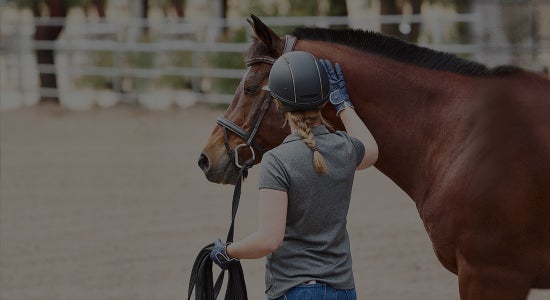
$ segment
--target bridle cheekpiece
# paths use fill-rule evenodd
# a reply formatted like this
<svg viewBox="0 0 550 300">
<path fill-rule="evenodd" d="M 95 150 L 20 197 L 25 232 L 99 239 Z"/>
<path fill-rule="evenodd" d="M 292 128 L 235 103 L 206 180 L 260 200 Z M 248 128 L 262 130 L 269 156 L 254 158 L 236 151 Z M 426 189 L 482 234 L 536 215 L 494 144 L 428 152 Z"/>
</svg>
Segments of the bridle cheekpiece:
<svg viewBox="0 0 550 300">
<path fill-rule="evenodd" d="M 264 99 L 261 109 L 253 127 L 248 131 L 245 130 L 240 126 L 222 116 L 217 118 L 217 124 L 222 127 L 224 135 L 224 143 L 228 156 L 234 160 L 236 166 L 241 169 L 253 166 L 256 157 L 254 149 L 260 154 L 263 155 L 267 151 L 258 145 L 255 138 L 264 117 L 272 101 L 272 97 L 268 94 Z M 277 59 L 269 56 L 259 56 L 245 61 L 246 66 L 250 67 L 256 64 L 263 63 L 272 65 Z M 246 142 L 236 146 L 232 151 L 229 144 L 227 130 L 242 138 Z M 297 38 L 291 35 L 285 35 L 285 45 L 282 54 L 293 51 Z M 250 159 L 243 163 L 239 161 L 238 149 L 245 147 L 249 148 L 252 154 Z"/>
</svg>

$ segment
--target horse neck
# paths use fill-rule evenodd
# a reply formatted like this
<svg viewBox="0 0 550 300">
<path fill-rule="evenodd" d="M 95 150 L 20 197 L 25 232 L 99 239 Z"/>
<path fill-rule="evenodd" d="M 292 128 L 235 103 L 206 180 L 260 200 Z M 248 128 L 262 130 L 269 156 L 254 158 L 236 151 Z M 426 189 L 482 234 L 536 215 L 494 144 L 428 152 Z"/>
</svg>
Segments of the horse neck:
<svg viewBox="0 0 550 300">
<path fill-rule="evenodd" d="M 405 64 L 389 59 L 369 54 L 343 46 L 323 43 L 320 48 L 318 42 L 302 41 L 296 46 L 300 50 L 310 51 L 319 58 L 327 58 L 334 63 L 338 62 L 343 68 L 349 93 L 358 114 L 373 134 L 379 146 L 379 158 L 375 166 L 405 191 L 415 202 L 422 201 L 434 180 L 439 176 L 438 172 L 449 161 L 444 161 L 446 151 L 452 151 L 450 141 L 461 135 L 459 124 L 461 109 L 456 100 L 463 98 L 460 94 L 462 77 L 451 74 L 429 70 Z M 325 113 L 328 120 L 343 130 L 343 125 L 334 115 L 334 111 Z"/>
</svg>

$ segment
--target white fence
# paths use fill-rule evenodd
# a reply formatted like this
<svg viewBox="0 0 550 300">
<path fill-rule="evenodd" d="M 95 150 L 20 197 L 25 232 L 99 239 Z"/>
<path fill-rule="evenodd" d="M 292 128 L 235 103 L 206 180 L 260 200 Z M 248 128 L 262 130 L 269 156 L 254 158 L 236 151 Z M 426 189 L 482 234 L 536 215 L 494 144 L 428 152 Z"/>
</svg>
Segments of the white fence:
<svg viewBox="0 0 550 300">
<path fill-rule="evenodd" d="M 244 73 L 244 66 L 239 62 L 230 66 L 220 53 L 230 53 L 234 62 L 245 52 L 249 45 L 250 29 L 245 19 L 210 19 L 203 21 L 193 21 L 162 18 L 143 20 L 90 20 L 84 17 L 80 20 L 70 19 L 51 19 L 3 20 L 0 41 L 0 79 L 1 107 L 4 109 L 36 104 L 41 96 L 58 96 L 63 105 L 76 109 L 86 109 L 96 105 L 107 107 L 119 102 L 137 102 L 151 108 L 165 108 L 175 105 L 186 107 L 196 102 L 227 103 L 232 99 L 232 90 L 221 91 L 216 88 L 222 80 L 234 79 L 224 85 L 234 88 Z M 421 45 L 440 50 L 455 53 L 477 59 L 509 52 L 512 46 L 496 42 L 489 44 L 478 38 L 472 44 L 461 44 L 453 42 L 448 37 L 458 23 L 469 24 L 474 32 L 483 32 L 483 14 L 473 13 L 432 16 L 420 15 L 362 17 L 262 17 L 265 24 L 284 30 L 303 25 L 312 26 L 347 25 L 351 27 L 376 30 L 384 23 L 408 24 L 413 23 L 422 23 Z M 34 24 L 53 26 L 65 24 L 64 31 L 58 42 L 33 41 Z M 550 45 L 533 42 L 532 38 L 526 42 L 513 46 L 515 50 L 535 57 L 540 53 L 550 53 Z M 52 49 L 56 51 L 56 65 L 36 65 L 34 54 L 35 49 Z M 38 73 L 57 73 L 58 89 L 39 89 Z M 222 28 L 229 28 L 230 32 L 245 32 L 243 42 L 216 42 Z"/>
</svg>

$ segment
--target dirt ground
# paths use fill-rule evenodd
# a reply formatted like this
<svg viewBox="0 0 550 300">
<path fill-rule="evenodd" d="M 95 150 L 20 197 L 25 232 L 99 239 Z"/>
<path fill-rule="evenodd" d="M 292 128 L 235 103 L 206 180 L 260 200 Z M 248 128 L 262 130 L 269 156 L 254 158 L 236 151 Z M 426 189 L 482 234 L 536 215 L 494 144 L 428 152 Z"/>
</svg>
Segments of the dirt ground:
<svg viewBox="0 0 550 300">
<path fill-rule="evenodd" d="M 225 235 L 229 224 L 232 187 L 213 184 L 207 181 L 198 167 L 196 161 L 215 124 L 215 119 L 223 111 L 199 105 L 189 109 L 153 112 L 129 105 L 120 105 L 112 109 L 72 112 L 51 104 L 0 113 L 0 167 L 0 300 L 65 299 L 185 299 L 191 267 L 197 253 L 205 244 Z M 458 299 L 456 276 L 445 270 L 437 261 L 413 202 L 388 179 L 373 168 L 357 174 L 349 220 L 355 276 L 359 299 Z M 237 239 L 253 231 L 256 225 L 257 167 L 244 184 L 236 231 Z M 250 299 L 264 299 L 263 260 L 243 261 Z M 550 291 L 533 291 L 529 299 L 550 299 Z"/>
</svg>

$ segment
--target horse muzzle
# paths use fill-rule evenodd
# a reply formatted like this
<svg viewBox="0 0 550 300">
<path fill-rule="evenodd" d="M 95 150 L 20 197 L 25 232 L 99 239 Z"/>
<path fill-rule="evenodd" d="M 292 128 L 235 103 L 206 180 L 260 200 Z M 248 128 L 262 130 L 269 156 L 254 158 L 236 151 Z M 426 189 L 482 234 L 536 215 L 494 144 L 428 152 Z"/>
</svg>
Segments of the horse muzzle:
<svg viewBox="0 0 550 300">
<path fill-rule="evenodd" d="M 198 161 L 198 165 L 204 173 L 208 180 L 214 183 L 235 185 L 238 179 L 239 171 L 237 167 L 229 156 L 223 155 L 216 160 L 212 160 L 212 158 L 206 153 L 204 152 L 200 154 Z"/>
</svg>

